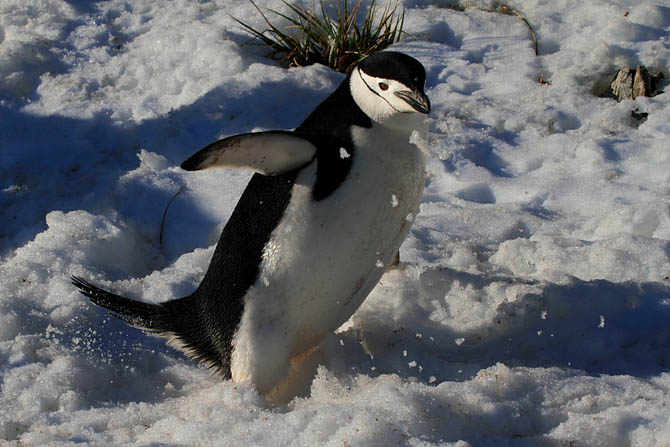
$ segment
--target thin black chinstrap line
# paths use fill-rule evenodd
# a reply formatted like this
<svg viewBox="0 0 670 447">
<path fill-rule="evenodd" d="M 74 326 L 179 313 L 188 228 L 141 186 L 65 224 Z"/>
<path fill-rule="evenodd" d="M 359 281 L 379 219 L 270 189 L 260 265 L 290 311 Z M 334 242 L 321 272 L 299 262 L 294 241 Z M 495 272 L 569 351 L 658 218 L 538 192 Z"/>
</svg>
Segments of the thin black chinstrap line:
<svg viewBox="0 0 670 447">
<path fill-rule="evenodd" d="M 368 85 L 368 84 L 362 76 L 360 68 L 358 68 L 357 71 L 359 75 L 360 78 L 369 90 L 382 99 L 392 108 L 398 112 L 401 113 L 401 111 L 397 109 L 387 100 L 377 92 Z"/>
</svg>

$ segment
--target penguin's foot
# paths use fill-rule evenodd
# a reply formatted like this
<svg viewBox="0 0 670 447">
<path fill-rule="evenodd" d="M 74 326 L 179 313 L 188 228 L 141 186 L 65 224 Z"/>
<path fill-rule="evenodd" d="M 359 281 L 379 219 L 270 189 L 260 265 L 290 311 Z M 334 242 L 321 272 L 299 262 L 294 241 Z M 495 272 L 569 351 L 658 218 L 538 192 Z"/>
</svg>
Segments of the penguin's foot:
<svg viewBox="0 0 670 447">
<path fill-rule="evenodd" d="M 324 351 L 321 343 L 291 358 L 289 371 L 285 379 L 273 388 L 265 397 L 269 405 L 274 406 L 285 404 L 289 402 L 296 397 L 305 397 L 309 396 L 312 382 L 319 364 L 323 363 Z"/>
<path fill-rule="evenodd" d="M 391 263 L 388 268 L 388 270 L 394 269 L 395 268 L 399 265 L 400 261 L 400 255 L 399 251 L 397 251 Z"/>
</svg>

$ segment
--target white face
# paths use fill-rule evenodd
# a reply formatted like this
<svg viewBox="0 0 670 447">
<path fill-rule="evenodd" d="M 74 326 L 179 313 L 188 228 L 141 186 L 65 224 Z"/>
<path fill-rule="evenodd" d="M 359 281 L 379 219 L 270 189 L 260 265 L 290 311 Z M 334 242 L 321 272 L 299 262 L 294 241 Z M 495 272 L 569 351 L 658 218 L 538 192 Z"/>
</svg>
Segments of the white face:
<svg viewBox="0 0 670 447">
<path fill-rule="evenodd" d="M 395 122 L 404 121 L 405 117 L 413 121 L 414 115 L 425 116 L 401 96 L 411 94 L 412 90 L 402 83 L 396 80 L 370 76 L 357 67 L 351 75 L 350 86 L 351 94 L 358 105 L 372 120 L 382 124 L 396 126 Z"/>
</svg>

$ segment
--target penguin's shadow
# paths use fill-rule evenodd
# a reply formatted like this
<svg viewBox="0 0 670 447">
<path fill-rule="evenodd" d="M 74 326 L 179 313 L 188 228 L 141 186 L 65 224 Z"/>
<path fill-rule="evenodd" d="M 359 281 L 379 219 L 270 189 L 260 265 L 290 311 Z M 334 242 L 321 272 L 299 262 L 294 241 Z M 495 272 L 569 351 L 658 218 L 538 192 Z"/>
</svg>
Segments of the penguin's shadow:
<svg viewBox="0 0 670 447">
<path fill-rule="evenodd" d="M 141 149 L 165 156 L 170 166 L 176 166 L 199 149 L 221 137 L 251 131 L 255 128 L 270 129 L 290 129 L 296 127 L 322 99 L 330 93 L 330 87 L 309 89 L 291 80 L 262 82 L 247 92 L 239 92 L 230 85 L 235 81 L 231 80 L 199 98 L 193 103 L 156 118 L 145 120 L 140 123 L 119 125 L 112 120 L 111 112 L 100 112 L 89 118 L 75 118 L 59 116 L 40 116 L 22 110 L 19 106 L 1 105 L 0 140 L 4 144 L 0 158 L 0 255 L 22 246 L 47 228 L 44 216 L 55 209 L 65 212 L 82 209 L 99 215 L 112 208 L 123 217 L 129 216 L 140 221 L 160 223 L 160 216 L 172 193 L 159 192 L 152 202 L 160 204 L 144 215 L 137 214 L 137 190 L 129 190 L 126 195 L 115 193 L 119 188 L 119 178 L 139 166 L 138 156 Z M 204 237 L 197 245 L 201 247 L 207 242 Z M 186 215 L 193 215 L 194 209 Z"/>
<path fill-rule="evenodd" d="M 393 316 L 386 314 L 376 316 L 370 311 L 362 311 L 354 328 L 338 335 L 342 341 L 339 351 L 335 348 L 333 359 L 328 366 L 338 373 L 351 373 L 352 369 L 367 375 L 394 374 L 428 383 L 469 380 L 481 369 L 500 363 L 510 366 L 537 367 L 557 367 L 581 370 L 590 375 L 619 374 L 645 378 L 667 371 L 670 361 L 670 328 L 667 324 L 670 314 L 667 297 L 670 293 L 670 285 L 658 282 L 627 282 L 619 283 L 603 280 L 584 281 L 574 278 L 567 284 L 539 282 L 524 282 L 533 290 L 519 295 L 517 299 L 492 306 L 494 312 L 476 328 L 457 330 L 458 322 L 439 314 L 449 308 L 450 290 L 457 280 L 461 288 L 472 287 L 478 295 L 494 283 L 513 285 L 521 279 L 485 274 L 471 274 L 447 268 L 425 271 L 418 279 L 405 279 L 398 299 L 404 306 Z M 385 291 L 378 289 L 371 296 L 370 308 L 377 307 L 376 302 Z"/>
<path fill-rule="evenodd" d="M 35 115 L 11 103 L 0 104 L 0 140 L 3 146 L 0 156 L 0 256 L 25 245 L 46 229 L 45 215 L 54 210 L 63 211 L 85 210 L 94 215 L 114 214 L 147 239 L 149 246 L 157 247 L 162 214 L 173 192 L 138 176 L 130 181 L 126 175 L 138 168 L 141 149 L 165 156 L 168 167 L 153 174 L 178 186 L 180 174 L 173 169 L 194 152 L 222 136 L 251 131 L 255 128 L 272 129 L 289 129 L 297 126 L 332 89 L 328 84 L 307 88 L 297 80 L 289 78 L 282 81 L 264 81 L 249 91 L 241 92 L 226 84 L 212 90 L 193 103 L 156 118 L 133 124 L 117 125 L 109 112 L 100 112 L 88 118 Z M 67 327 L 53 323 L 63 333 L 58 336 L 62 346 L 70 347 L 78 364 L 91 375 L 83 375 L 77 386 L 95 402 L 159 401 L 169 395 L 178 395 L 184 383 L 178 374 L 170 371 L 174 365 L 199 370 L 189 358 L 167 346 L 164 339 L 150 336 L 117 320 L 106 317 L 105 311 L 91 306 L 78 320 L 69 322 Z M 210 246 L 219 237 L 215 230 L 225 222 L 215 222 L 183 193 L 169 210 L 163 254 L 134 252 L 150 259 L 144 268 L 103 272 L 108 279 L 139 277 L 172 264 L 179 255 Z M 35 323 L 26 322 L 26 326 L 42 327 L 49 323 L 49 318 L 21 311 Z M 175 299 L 192 284 L 175 285 L 175 294 L 164 299 Z M 81 332 L 90 328 L 96 332 L 82 339 Z M 204 373 L 215 377 L 215 373 L 202 368 Z M 244 181 L 235 185 L 241 191 Z M 66 271 L 54 274 L 70 275 Z M 115 384 L 108 385 L 111 376 Z"/>
</svg>

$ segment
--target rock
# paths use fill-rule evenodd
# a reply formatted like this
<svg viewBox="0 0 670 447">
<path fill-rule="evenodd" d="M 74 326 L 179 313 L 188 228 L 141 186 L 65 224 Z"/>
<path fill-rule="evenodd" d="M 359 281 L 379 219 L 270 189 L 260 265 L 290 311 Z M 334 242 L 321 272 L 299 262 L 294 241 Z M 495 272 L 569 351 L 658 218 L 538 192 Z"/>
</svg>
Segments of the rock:
<svg viewBox="0 0 670 447">
<path fill-rule="evenodd" d="M 627 99 L 634 99 L 639 96 L 653 96 L 663 92 L 656 92 L 658 83 L 663 77 L 663 73 L 650 72 L 643 66 L 638 66 L 634 72 L 629 66 L 624 66 L 619 71 L 610 86 L 612 95 L 619 101 Z"/>
</svg>

